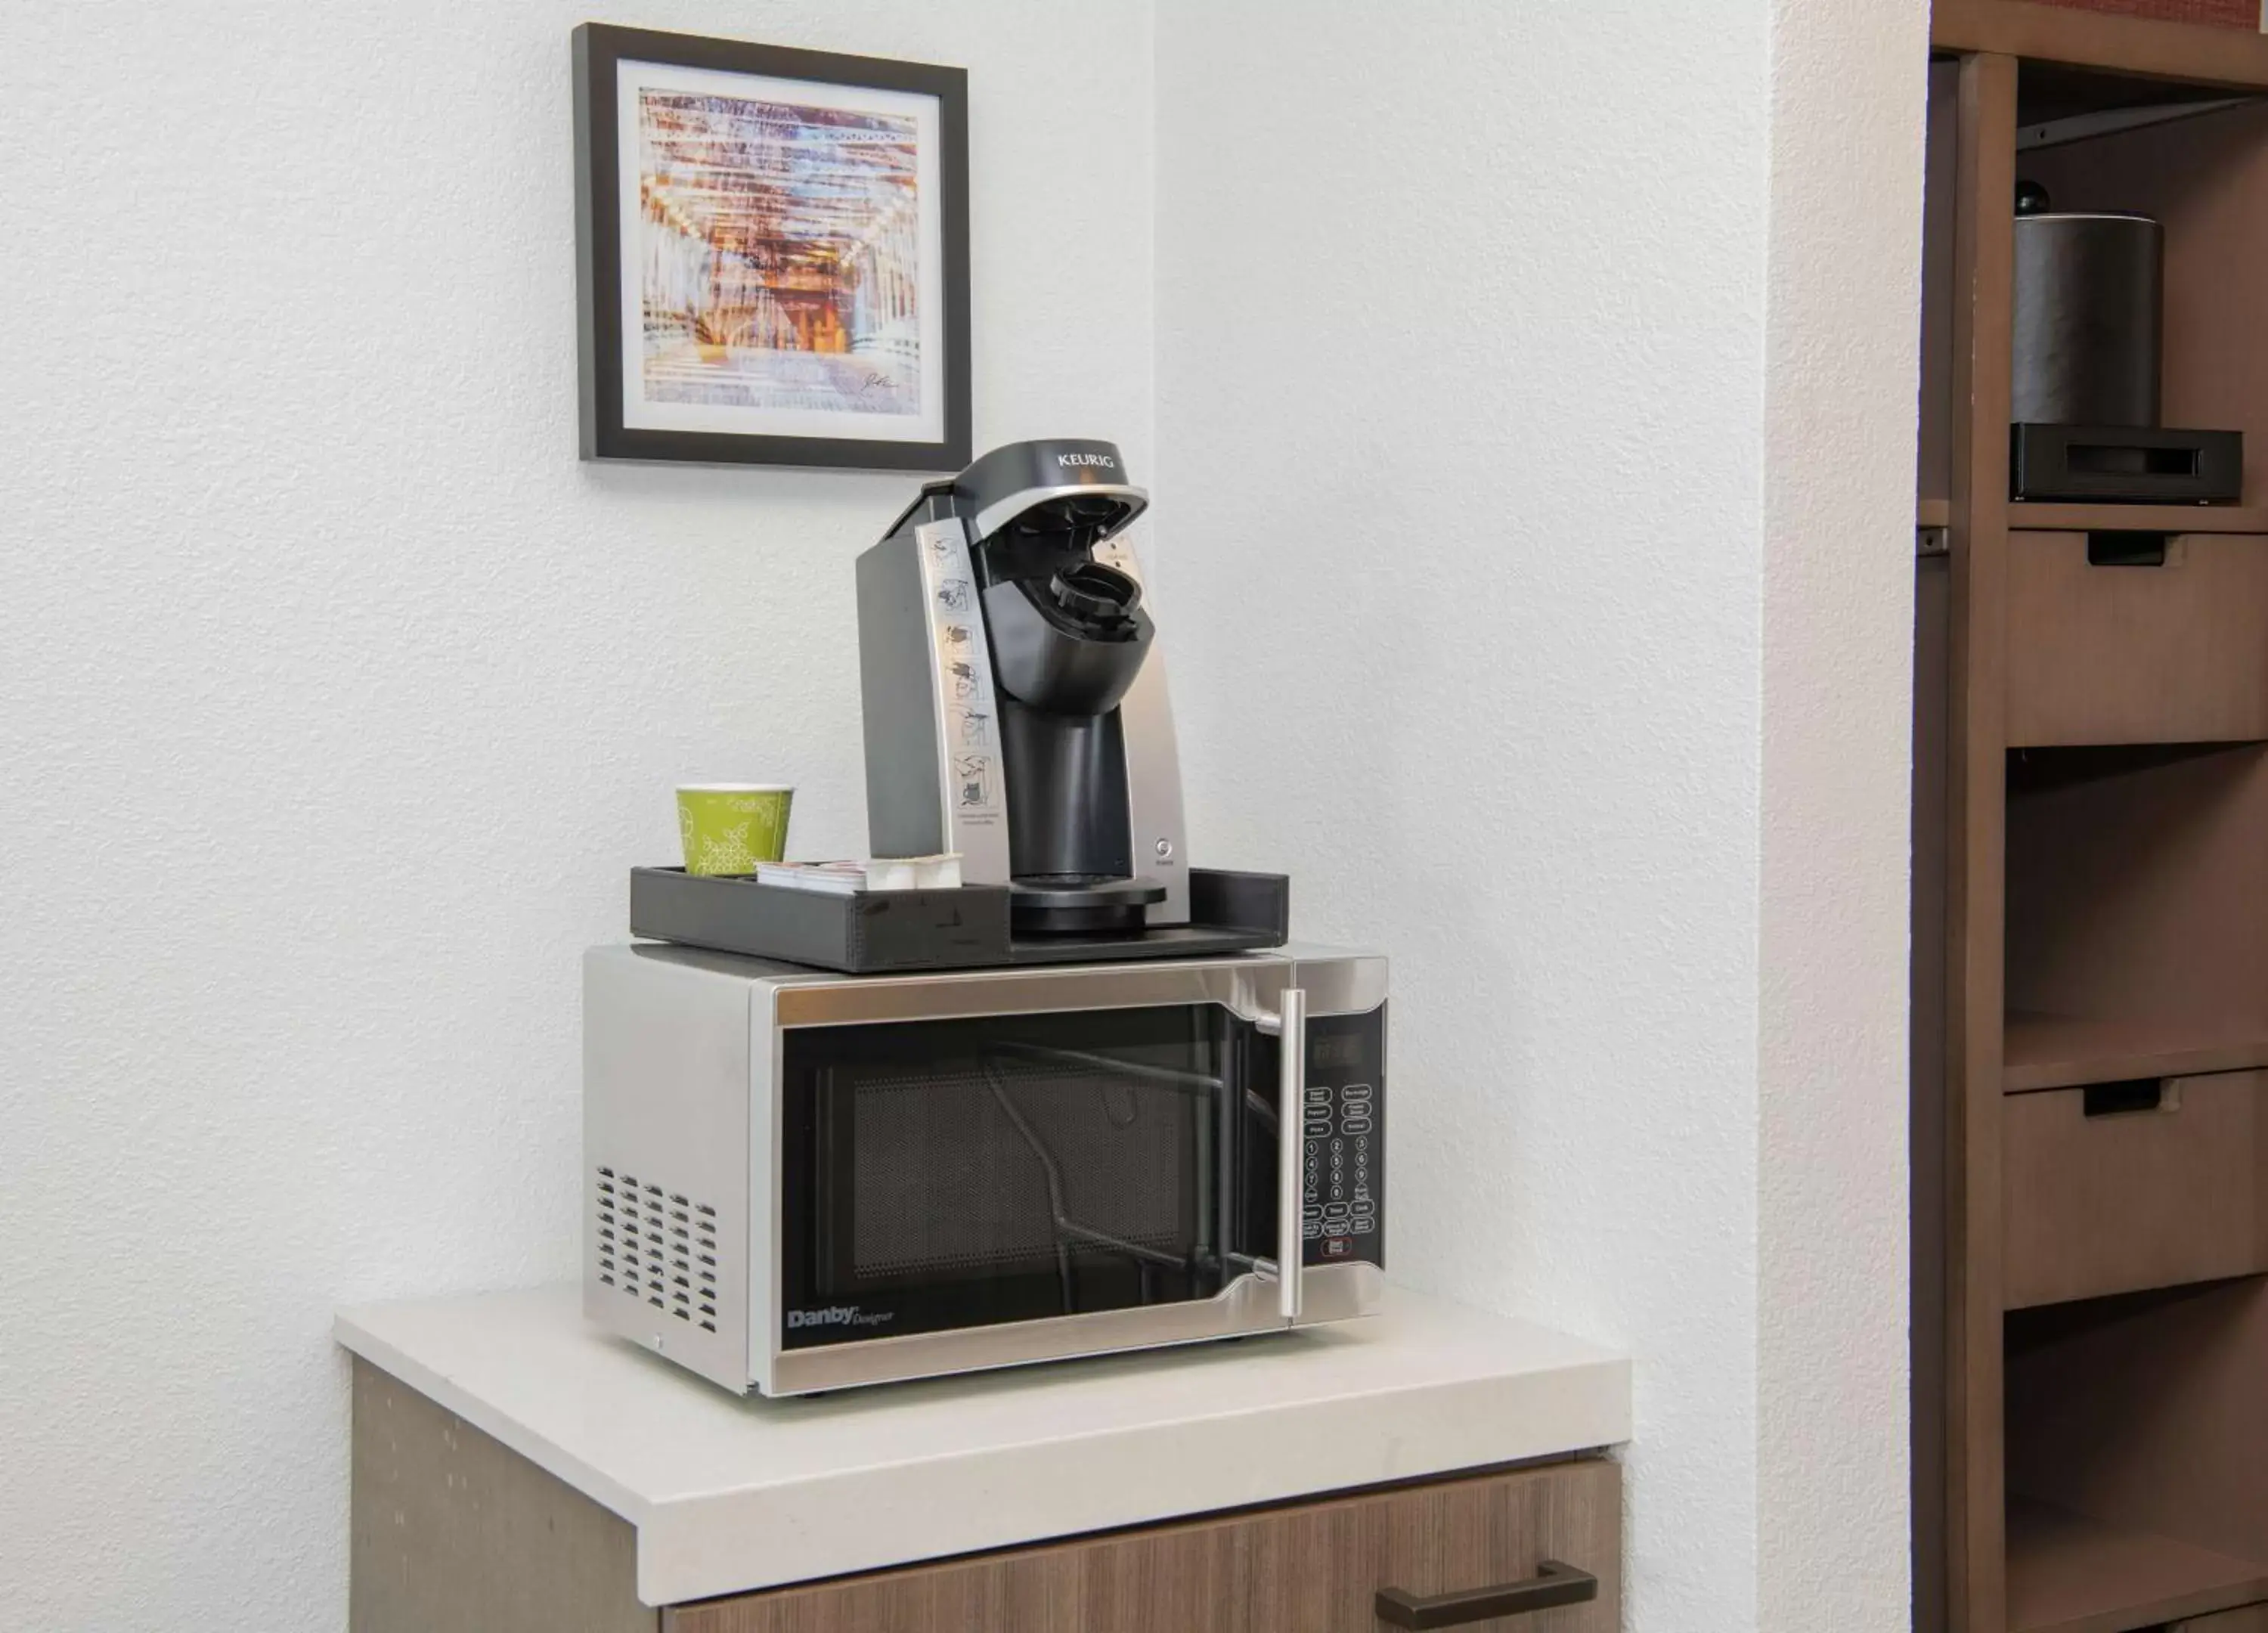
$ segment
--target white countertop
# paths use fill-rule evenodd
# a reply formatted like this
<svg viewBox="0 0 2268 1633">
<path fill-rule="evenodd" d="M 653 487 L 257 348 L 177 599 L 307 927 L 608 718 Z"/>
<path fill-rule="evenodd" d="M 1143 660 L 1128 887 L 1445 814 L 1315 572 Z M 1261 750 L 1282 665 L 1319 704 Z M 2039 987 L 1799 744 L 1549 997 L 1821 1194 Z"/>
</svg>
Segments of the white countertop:
<svg viewBox="0 0 2268 1633">
<path fill-rule="evenodd" d="M 779 1401 L 738 1397 L 583 1322 L 576 1286 L 349 1308 L 335 1318 L 337 1341 L 635 1525 L 641 1600 L 660 1605 L 1319 1492 L 1605 1445 L 1627 1439 L 1631 1415 L 1626 1359 L 1546 1329 L 1395 1288 L 1376 1317 L 1278 1335 Z"/>
</svg>

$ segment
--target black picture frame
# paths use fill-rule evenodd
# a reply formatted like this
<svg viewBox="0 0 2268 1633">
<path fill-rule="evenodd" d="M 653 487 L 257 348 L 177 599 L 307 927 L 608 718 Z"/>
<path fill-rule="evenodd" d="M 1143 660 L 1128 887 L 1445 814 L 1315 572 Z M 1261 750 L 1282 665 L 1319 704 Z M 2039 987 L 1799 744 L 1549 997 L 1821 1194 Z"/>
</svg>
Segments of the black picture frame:
<svg viewBox="0 0 2268 1633">
<path fill-rule="evenodd" d="M 581 454 L 585 460 L 755 464 L 918 472 L 958 471 L 971 461 L 971 416 L 967 72 L 960 68 L 770 46 L 745 41 L 585 22 L 572 33 Z M 655 428 L 624 424 L 618 70 L 624 61 L 914 93 L 936 99 L 943 290 L 944 436 L 935 441 L 757 434 Z"/>
</svg>

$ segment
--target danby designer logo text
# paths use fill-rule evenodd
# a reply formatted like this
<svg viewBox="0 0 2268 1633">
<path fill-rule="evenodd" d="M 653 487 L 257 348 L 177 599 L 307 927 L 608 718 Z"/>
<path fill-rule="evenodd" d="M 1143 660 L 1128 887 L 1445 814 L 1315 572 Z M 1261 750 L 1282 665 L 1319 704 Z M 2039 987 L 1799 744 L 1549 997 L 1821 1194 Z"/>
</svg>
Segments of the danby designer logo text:
<svg viewBox="0 0 2268 1633">
<path fill-rule="evenodd" d="M 791 1310 L 786 1313 L 786 1326 L 791 1329 L 828 1326 L 866 1326 L 885 1324 L 892 1319 L 891 1312 L 865 1313 L 859 1306 L 838 1306 Z"/>
</svg>

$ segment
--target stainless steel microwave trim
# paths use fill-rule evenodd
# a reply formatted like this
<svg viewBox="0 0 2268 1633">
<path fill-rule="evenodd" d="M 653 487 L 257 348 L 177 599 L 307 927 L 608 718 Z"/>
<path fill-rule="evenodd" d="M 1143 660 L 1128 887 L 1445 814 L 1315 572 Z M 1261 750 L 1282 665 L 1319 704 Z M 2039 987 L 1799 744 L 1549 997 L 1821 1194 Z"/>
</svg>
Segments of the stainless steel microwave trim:
<svg viewBox="0 0 2268 1633">
<path fill-rule="evenodd" d="M 774 1381 L 783 1336 L 779 1232 L 780 1200 L 783 1195 L 784 1098 L 779 1089 L 784 1079 L 784 1035 L 777 1019 L 777 987 L 755 986 L 750 991 L 750 1095 L 748 1166 L 751 1178 L 750 1292 L 747 1321 L 750 1381 L 763 1394 L 778 1393 Z"/>
<path fill-rule="evenodd" d="M 1257 1024 L 1262 1033 L 1279 1038 L 1278 1125 L 1279 1136 L 1277 1278 L 1281 1317 L 1287 1322 L 1296 1321 L 1301 1314 L 1304 1258 L 1304 1162 L 1288 1150 L 1292 1133 L 1302 1125 L 1302 1093 L 1307 1076 L 1307 994 L 1295 985 L 1285 989 L 1276 1014 L 1259 1018 Z"/>
<path fill-rule="evenodd" d="M 636 1095 L 585 1092 L 583 1098 L 583 1273 L 586 1316 L 720 1384 L 744 1392 L 764 1352 L 750 1344 L 751 1298 L 770 1267 L 754 1250 L 770 1235 L 761 1217 L 762 1194 L 746 1190 L 743 1155 L 769 1110 L 750 1099 L 749 1085 L 772 1043 L 747 1032 L 752 995 L 745 962 L 700 957 L 646 958 L 639 948 L 595 948 L 585 955 L 583 1042 L 585 1083 L 637 1084 Z M 689 1216 L 703 1203 L 716 1225 L 713 1311 L 679 1303 L 670 1250 L 679 1209 Z M 604 1232 L 612 1229 L 630 1247 L 625 1188 L 637 1181 L 641 1240 L 634 1245 L 646 1268 L 634 1283 L 622 1264 L 613 1284 L 597 1281 Z M 659 1287 L 644 1284 L 648 1274 L 663 1277 Z"/>
<path fill-rule="evenodd" d="M 957 989 L 970 983 L 986 983 L 1004 991 L 1010 978 L 1020 982 L 1108 977 L 1117 990 L 1125 991 L 1132 980 L 1145 974 L 1290 967 L 1293 981 L 1307 993 L 1310 1016 L 1368 1013 L 1388 997 L 1388 965 L 1384 956 L 1314 943 L 1293 942 L 1279 948 L 1204 959 L 1036 967 L 1020 971 L 985 970 L 925 973 L 902 976 L 851 975 L 749 956 L 644 941 L 593 950 L 592 958 L 633 960 L 684 967 L 730 980 L 806 992 L 824 987 L 897 992 L 921 986 Z M 933 1018 L 927 1000 L 892 999 L 872 1012 L 850 1002 L 797 1024 L 827 1024 L 835 1019 Z M 969 1006 L 965 992 L 950 1001 L 958 1006 L 936 1011 L 934 1018 L 1011 1012 L 1000 1003 Z M 839 1000 L 798 999 L 799 1004 L 834 1004 Z M 1245 1014 L 1248 1019 L 1274 1006 L 1271 1001 Z M 1160 998 L 1158 1002 L 1211 1001 L 1199 998 Z"/>
<path fill-rule="evenodd" d="M 1274 1013 L 1293 967 L 1278 954 L 1258 954 L 1212 960 L 927 974 L 909 977 L 824 975 L 781 981 L 775 988 L 777 1020 L 783 1028 L 1213 1003 L 1249 1021 Z"/>
<path fill-rule="evenodd" d="M 1089 482 L 1035 486 L 1010 493 L 981 510 L 974 519 L 974 535 L 979 541 L 985 540 L 1018 516 L 1037 505 L 1066 497 L 1114 497 L 1127 501 L 1133 509 L 1113 532 L 1121 531 L 1147 508 L 1150 499 L 1146 489 L 1132 484 Z"/>
<path fill-rule="evenodd" d="M 1290 962 L 1270 953 L 1215 960 L 1040 969 L 932 973 L 907 977 L 852 977 L 819 971 L 761 975 L 750 1006 L 750 1024 L 769 1034 L 751 1039 L 752 1096 L 750 1169 L 753 1196 L 777 1198 L 782 1190 L 784 1034 L 797 1027 L 1208 1004 L 1258 1024 L 1278 1014 L 1292 972 Z M 948 1360 L 963 1345 L 1004 1328 L 965 1329 L 807 1351 L 785 1351 L 774 1247 L 768 1245 L 750 1257 L 760 1284 L 749 1300 L 747 1350 L 752 1381 L 767 1396 L 921 1375 L 919 1369 L 818 1382 L 797 1381 L 815 1369 L 812 1357 L 882 1344 L 943 1343 Z M 1012 1325 L 1012 1330 L 1040 1339 L 1032 1359 L 1182 1342 L 1266 1328 L 1280 1320 L 1220 1328 L 1211 1318 L 1188 1315 L 1227 1298 L 1232 1287 L 1213 1301 L 1150 1311 L 1108 1312 Z M 1091 1334 L 1084 1324 L 1145 1316 L 1167 1317 L 1166 1336 L 1122 1342 Z M 938 1370 L 970 1370 L 1002 1362 L 973 1360 Z M 822 1377 L 836 1378 L 830 1363 L 816 1368 Z M 1053 1335 L 1065 1323 L 1075 1330 L 1068 1336 Z"/>
<path fill-rule="evenodd" d="M 1272 1286 L 1257 1274 L 1240 1277 L 1211 1299 L 894 1337 L 789 1352 L 774 1357 L 769 1394 L 792 1394 L 1286 1330 Z M 1376 1310 L 1384 1291 L 1384 1273 L 1366 1262 L 1312 1267 L 1307 1273 L 1307 1308 L 1300 1325 L 1352 1319 Z"/>
<path fill-rule="evenodd" d="M 1379 1008 L 1388 998 L 1388 963 L 1384 956 L 1295 942 L 1278 951 L 1292 964 L 1292 982 L 1306 993 L 1308 1017 L 1366 1014 Z"/>
</svg>

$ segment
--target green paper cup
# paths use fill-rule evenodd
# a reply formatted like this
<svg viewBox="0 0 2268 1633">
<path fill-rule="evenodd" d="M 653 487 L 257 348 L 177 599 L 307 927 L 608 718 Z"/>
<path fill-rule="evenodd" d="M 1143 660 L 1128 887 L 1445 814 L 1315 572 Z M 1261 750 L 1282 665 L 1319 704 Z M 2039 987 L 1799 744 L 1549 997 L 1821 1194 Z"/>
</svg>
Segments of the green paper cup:
<svg viewBox="0 0 2268 1633">
<path fill-rule="evenodd" d="M 793 788 L 784 785 L 719 783 L 680 785 L 676 791 L 685 867 L 693 875 L 731 875 L 753 873 L 760 862 L 779 862 L 784 857 Z"/>
</svg>

